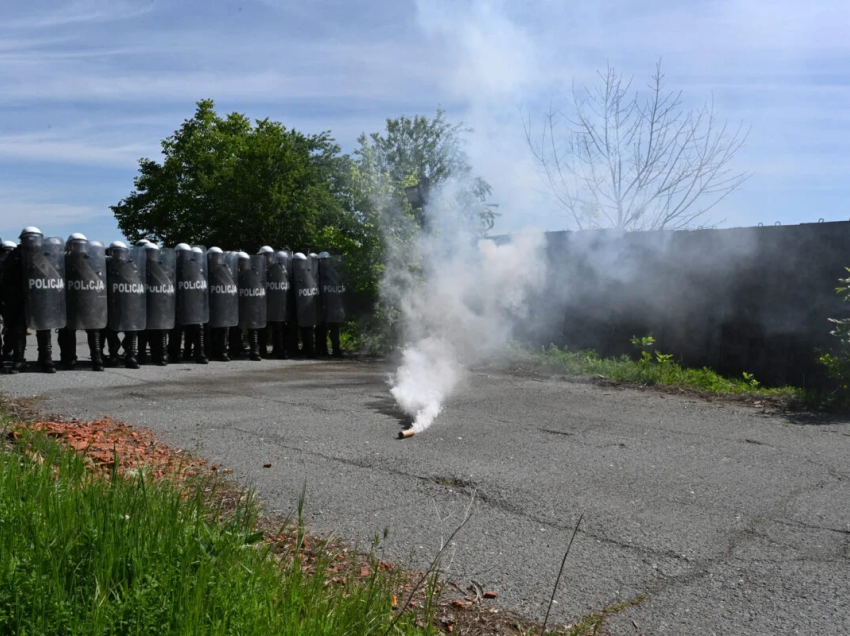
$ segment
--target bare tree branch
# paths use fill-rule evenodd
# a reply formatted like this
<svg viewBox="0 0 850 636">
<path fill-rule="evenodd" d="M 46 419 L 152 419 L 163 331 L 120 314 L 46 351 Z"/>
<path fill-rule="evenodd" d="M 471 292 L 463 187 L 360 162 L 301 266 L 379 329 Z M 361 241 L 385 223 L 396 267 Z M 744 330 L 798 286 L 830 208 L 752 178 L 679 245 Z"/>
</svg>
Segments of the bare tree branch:
<svg viewBox="0 0 850 636">
<path fill-rule="evenodd" d="M 538 132 L 533 129 L 530 117 L 522 120 L 525 138 L 538 165 L 544 185 L 579 229 L 611 227 L 625 230 L 684 229 L 706 220 L 710 211 L 752 176 L 748 171 L 734 171 L 730 164 L 747 139 L 750 130 L 741 123 L 736 127 L 718 119 L 713 99 L 699 109 L 685 110 L 682 104 L 682 93 L 666 90 L 660 59 L 649 84 L 649 95 L 644 100 L 637 91 L 632 94 L 632 78 L 626 78 L 611 65 L 597 72 L 600 84 L 579 89 L 574 85 L 563 110 L 551 103 Z"/>
</svg>

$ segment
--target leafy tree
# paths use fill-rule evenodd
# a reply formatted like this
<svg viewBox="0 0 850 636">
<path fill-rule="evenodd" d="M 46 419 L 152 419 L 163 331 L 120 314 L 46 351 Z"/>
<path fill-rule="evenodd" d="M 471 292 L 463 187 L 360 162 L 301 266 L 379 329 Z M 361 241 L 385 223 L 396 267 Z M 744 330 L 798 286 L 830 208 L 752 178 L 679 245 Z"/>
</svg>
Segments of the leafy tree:
<svg viewBox="0 0 850 636">
<path fill-rule="evenodd" d="M 340 238 L 356 225 L 345 203 L 351 163 L 327 132 L 315 135 L 305 135 L 268 119 L 253 122 L 243 115 L 235 112 L 222 117 L 215 112 L 213 100 L 198 101 L 196 113 L 162 143 L 163 163 L 144 158 L 139 161 L 139 174 L 134 180 L 135 190 L 112 208 L 124 235 L 133 240 L 144 237 L 170 244 L 189 242 L 254 252 L 263 244 L 296 249 L 334 247 L 323 242 L 335 233 L 328 228 L 336 228 Z"/>
<path fill-rule="evenodd" d="M 421 232 L 438 233 L 443 223 L 450 223 L 449 232 L 461 226 L 479 234 L 492 228 L 496 217 L 495 204 L 487 203 L 492 187 L 481 177 L 475 176 L 464 146 L 468 127 L 448 122 L 444 109 L 438 109 L 434 118 L 420 115 L 387 119 L 384 131 L 359 136 L 349 183 L 350 207 L 356 211 L 363 246 L 367 246 L 372 259 L 362 261 L 364 280 L 370 280 L 371 310 L 359 326 L 358 334 L 367 348 L 378 351 L 385 351 L 397 344 L 402 315 L 400 309 L 404 293 L 421 275 L 420 243 L 416 240 Z"/>
<path fill-rule="evenodd" d="M 438 108 L 433 118 L 421 115 L 387 119 L 384 133 L 362 134 L 358 139 L 359 147 L 355 152 L 360 174 L 376 183 L 371 189 L 381 191 L 378 206 L 383 208 L 385 222 L 391 222 L 392 215 L 386 211 L 410 215 L 418 227 L 429 229 L 433 214 L 428 213 L 428 204 L 434 200 L 433 193 L 451 184 L 451 203 L 454 209 L 476 229 L 483 232 L 492 228 L 496 217 L 495 205 L 487 202 L 492 189 L 489 183 L 480 176 L 475 176 L 464 146 L 464 136 L 472 130 L 459 123 L 453 124 L 448 121 L 444 109 Z"/>
<path fill-rule="evenodd" d="M 524 122 L 527 142 L 541 170 L 544 182 L 561 206 L 578 228 L 615 228 L 627 230 L 684 229 L 703 219 L 714 206 L 742 185 L 750 173 L 731 169 L 730 163 L 747 138 L 748 129 L 719 120 L 712 103 L 690 110 L 683 108 L 681 92 L 667 91 L 659 62 L 645 98 L 637 92 L 631 93 L 631 82 L 610 66 L 600 74 L 597 87 L 580 90 L 575 87 L 562 106 L 553 105 L 545 115 L 539 131 L 533 130 L 530 121 Z"/>
</svg>

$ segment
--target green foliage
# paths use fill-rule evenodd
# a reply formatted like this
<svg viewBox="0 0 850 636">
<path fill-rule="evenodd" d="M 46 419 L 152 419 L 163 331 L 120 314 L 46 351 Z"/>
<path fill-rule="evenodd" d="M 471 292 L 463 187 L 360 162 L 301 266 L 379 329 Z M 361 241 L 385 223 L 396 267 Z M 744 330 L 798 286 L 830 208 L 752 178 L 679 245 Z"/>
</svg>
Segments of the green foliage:
<svg viewBox="0 0 850 636">
<path fill-rule="evenodd" d="M 652 336 L 648 336 L 642 337 L 633 336 L 630 340 L 631 344 L 639 350 L 645 351 L 655 345 L 655 340 Z"/>
<path fill-rule="evenodd" d="M 551 371 L 571 375 L 597 377 L 619 382 L 627 382 L 644 385 L 676 386 L 698 391 L 719 394 L 751 394 L 759 396 L 798 400 L 804 397 L 803 391 L 794 387 L 772 388 L 762 388 L 759 383 L 751 374 L 745 373 L 741 379 L 723 377 L 707 367 L 697 369 L 685 368 L 673 361 L 672 354 L 661 354 L 657 351 L 654 356 L 644 349 L 637 361 L 626 355 L 612 358 L 604 358 L 592 350 L 573 351 L 553 345 L 537 353 L 513 352 L 519 360 L 541 365 Z M 634 338 L 630 341 L 637 347 L 652 347 L 655 341 L 651 337 L 642 339 Z"/>
<path fill-rule="evenodd" d="M 0 634 L 100 635 L 104 634 L 293 635 L 384 634 L 392 619 L 393 578 L 375 567 L 367 580 L 339 573 L 342 585 L 328 585 L 332 555 L 320 555 L 313 574 L 302 570 L 301 547 L 305 534 L 299 522 L 296 546 L 275 558 L 254 525 L 257 509 L 251 498 L 222 519 L 219 510 L 210 508 L 202 486 L 186 495 L 168 482 L 155 483 L 142 479 L 104 478 L 88 471 L 81 457 L 44 438 L 33 438 L 22 448 L 0 448 Z M 417 629 L 411 616 L 403 616 L 393 633 L 431 633 L 430 627 Z"/>
<path fill-rule="evenodd" d="M 464 135 L 470 131 L 461 124 L 450 124 L 441 108 L 432 119 L 424 116 L 388 118 L 384 132 L 361 135 L 353 158 L 343 154 L 328 132 L 308 136 L 269 119 L 252 121 L 240 113 L 218 114 L 211 99 L 198 102 L 195 114 L 162 143 L 162 162 L 141 158 L 133 192 L 111 208 L 124 235 L 131 240 L 149 238 L 170 245 L 183 242 L 254 252 L 263 244 L 296 249 L 323 249 L 346 256 L 346 283 L 360 306 L 372 315 L 356 321 L 360 339 L 372 351 L 386 351 L 394 343 L 399 319 L 398 298 L 378 292 L 387 270 L 415 279 L 420 263 L 416 238 L 427 223 L 425 206 L 448 205 L 461 221 L 479 233 L 492 228 L 495 217 L 494 205 L 487 202 L 492 187 L 481 177 L 474 176 L 464 146 Z M 385 286 L 394 290 L 404 289 L 405 280 L 396 280 Z M 450 196 L 430 196 L 450 185 Z"/>
<path fill-rule="evenodd" d="M 818 363 L 822 365 L 827 375 L 834 383 L 829 392 L 823 398 L 826 403 L 836 406 L 846 406 L 850 401 L 850 351 L 848 347 L 850 343 L 850 318 L 830 318 L 829 321 L 835 326 L 829 333 L 838 339 L 839 344 L 834 351 L 822 353 L 818 358 Z M 844 302 L 850 302 L 850 277 L 837 279 L 841 285 L 835 288 L 835 292 L 841 296 Z M 850 267 L 845 267 L 846 271 L 850 273 Z"/>
<path fill-rule="evenodd" d="M 746 383 L 755 388 L 761 384 L 757 381 L 753 375 L 747 372 L 743 372 L 743 378 Z"/>
<path fill-rule="evenodd" d="M 462 125 L 449 123 L 443 110 L 439 108 L 433 118 L 420 115 L 387 119 L 385 131 L 360 135 L 350 176 L 351 207 L 365 228 L 363 243 L 369 245 L 371 259 L 363 265 L 371 274 L 370 316 L 359 319 L 357 339 L 365 351 L 372 353 L 388 353 L 399 340 L 402 315 L 400 309 L 403 293 L 420 280 L 422 260 L 420 237 L 422 232 L 456 231 L 461 228 L 478 234 L 492 228 L 495 218 L 494 204 L 486 203 L 492 188 L 483 178 L 474 176 L 464 146 L 464 135 L 470 131 Z M 451 228 L 439 228 L 436 218 L 451 224 Z"/>
<path fill-rule="evenodd" d="M 253 122 L 236 111 L 223 117 L 215 112 L 213 100 L 198 101 L 195 115 L 161 143 L 164 157 L 162 163 L 144 158 L 139 161 L 139 174 L 134 180 L 135 190 L 112 208 L 123 234 L 132 240 L 145 237 L 171 244 L 183 242 L 211 245 L 254 252 L 263 244 L 300 249 L 307 247 L 338 247 L 320 244 L 321 232 L 328 226 L 337 227 L 342 236 L 354 238 L 350 233 L 356 226 L 356 221 L 346 205 L 351 163 L 327 132 L 310 135 L 287 129 L 280 123 L 266 119 Z"/>
<path fill-rule="evenodd" d="M 387 191 L 382 203 L 395 211 L 401 211 L 411 216 L 419 227 L 429 227 L 430 217 L 426 215 L 426 203 L 433 202 L 433 192 L 451 180 L 456 183 L 451 200 L 452 208 L 467 220 L 469 225 L 482 233 L 492 228 L 496 217 L 495 206 L 486 202 L 493 188 L 481 176 L 474 176 L 464 145 L 464 136 L 472 131 L 461 123 L 451 124 L 442 108 L 438 108 L 433 119 L 420 115 L 412 117 L 403 116 L 393 119 L 387 119 L 384 133 L 362 134 L 358 139 L 359 147 L 355 152 L 360 169 L 377 183 L 383 183 L 379 188 Z"/>
<path fill-rule="evenodd" d="M 828 320 L 835 326 L 829 333 L 841 341 L 845 345 L 850 344 L 850 318 L 843 318 L 839 319 L 831 318 Z M 835 288 L 836 293 L 842 296 L 843 302 L 850 302 L 850 277 L 837 279 L 842 285 Z M 846 271 L 850 272 L 850 267 L 845 267 Z"/>
</svg>

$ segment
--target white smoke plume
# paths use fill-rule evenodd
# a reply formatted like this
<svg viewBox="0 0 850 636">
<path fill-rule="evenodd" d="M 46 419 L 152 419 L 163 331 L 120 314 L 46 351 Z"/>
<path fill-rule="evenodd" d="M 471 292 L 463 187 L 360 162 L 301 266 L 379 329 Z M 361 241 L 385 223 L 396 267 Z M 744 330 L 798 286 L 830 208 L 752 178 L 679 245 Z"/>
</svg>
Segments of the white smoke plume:
<svg viewBox="0 0 850 636">
<path fill-rule="evenodd" d="M 545 281 L 544 236 L 540 231 L 517 234 L 510 243 L 500 245 L 489 239 L 477 239 L 452 206 L 451 185 L 434 195 L 426 211 L 434 231 L 419 234 L 416 247 L 408 253 L 421 260 L 420 276 L 406 278 L 395 271 L 391 260 L 384 281 L 384 291 L 399 299 L 404 340 L 401 365 L 391 379 L 391 392 L 401 410 L 412 418 L 414 432 L 420 432 L 429 426 L 440 413 L 446 400 L 464 379 L 467 367 L 486 361 L 501 352 L 512 336 L 514 326 L 530 316 L 530 297 L 541 291 Z M 399 289 L 388 281 L 405 280 L 405 289 Z M 407 262 L 402 266 L 409 267 L 415 263 Z"/>
</svg>

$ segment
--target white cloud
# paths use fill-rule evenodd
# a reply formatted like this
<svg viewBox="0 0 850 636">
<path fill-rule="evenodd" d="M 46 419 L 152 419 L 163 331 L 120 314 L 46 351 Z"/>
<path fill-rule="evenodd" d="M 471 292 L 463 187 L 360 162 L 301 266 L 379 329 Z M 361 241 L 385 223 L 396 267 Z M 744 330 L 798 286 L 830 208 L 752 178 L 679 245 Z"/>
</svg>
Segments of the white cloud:
<svg viewBox="0 0 850 636">
<path fill-rule="evenodd" d="M 150 12 L 155 6 L 153 2 L 139 3 L 127 2 L 119 0 L 78 0 L 45 9 L 39 9 L 38 3 L 22 3 L 26 8 L 24 15 L 4 19 L 0 24 L 0 31 L 46 29 L 84 23 L 96 23 L 111 22 L 135 18 Z"/>
<path fill-rule="evenodd" d="M 60 132 L 48 132 L 11 135 L 0 135 L 0 160 L 22 160 L 42 162 L 97 165 L 111 168 L 136 166 L 139 157 L 158 154 L 159 149 L 155 140 L 148 142 L 122 143 L 115 137 L 104 139 L 84 134 L 67 134 Z"/>
<path fill-rule="evenodd" d="M 88 221 L 104 216 L 104 210 L 95 208 L 91 206 L 66 204 L 40 200 L 16 199 L 0 193 L 3 197 L 3 201 L 0 207 L 0 235 L 6 240 L 16 239 L 22 228 L 29 224 L 38 223 L 40 228 L 47 234 L 52 234 L 51 228 Z"/>
<path fill-rule="evenodd" d="M 431 113 L 439 102 L 476 129 L 469 148 L 477 170 L 494 185 L 494 197 L 505 213 L 520 211 L 553 228 L 564 224 L 545 195 L 523 140 L 518 105 L 534 116 L 547 107 L 550 97 L 568 92 L 571 82 L 593 81 L 595 70 L 610 61 L 643 85 L 662 55 L 671 88 L 683 88 L 687 105 L 715 98 L 721 116 L 752 123 L 754 130 L 738 164 L 763 176 L 749 188 L 786 187 L 790 175 L 839 181 L 847 169 L 849 79 L 844 62 L 850 55 L 850 6 L 844 0 L 823 0 L 809 6 L 788 0 L 718 0 L 696 3 L 613 0 L 580 3 L 545 0 L 529 4 L 518 0 L 414 0 L 415 12 L 406 14 L 388 0 L 355 10 L 345 2 L 305 3 L 267 1 L 274 9 L 246 1 L 245 12 L 255 12 L 240 26 L 203 15 L 190 17 L 183 3 L 84 0 L 58 4 L 22 4 L 17 16 L 4 14 L 0 35 L 0 159 L 132 168 L 140 156 L 159 157 L 159 140 L 177 128 L 199 98 L 212 97 L 220 107 L 258 117 L 270 116 L 307 131 L 330 129 L 343 146 L 351 148 L 358 133 L 382 128 L 384 118 L 402 114 Z M 62 111 L 51 132 L 38 131 L 37 112 Z M 738 214 L 731 197 L 719 216 Z"/>
</svg>

